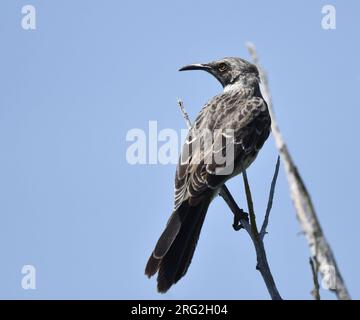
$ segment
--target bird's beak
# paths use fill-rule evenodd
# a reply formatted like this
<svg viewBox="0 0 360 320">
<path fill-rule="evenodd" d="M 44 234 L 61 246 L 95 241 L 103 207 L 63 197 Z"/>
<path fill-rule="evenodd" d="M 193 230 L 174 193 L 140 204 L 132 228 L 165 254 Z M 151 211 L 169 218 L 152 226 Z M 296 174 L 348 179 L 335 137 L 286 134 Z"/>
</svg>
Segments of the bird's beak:
<svg viewBox="0 0 360 320">
<path fill-rule="evenodd" d="M 198 70 L 203 70 L 208 71 L 212 68 L 207 64 L 189 64 L 191 65 L 187 65 L 179 69 L 179 71 Z"/>
</svg>

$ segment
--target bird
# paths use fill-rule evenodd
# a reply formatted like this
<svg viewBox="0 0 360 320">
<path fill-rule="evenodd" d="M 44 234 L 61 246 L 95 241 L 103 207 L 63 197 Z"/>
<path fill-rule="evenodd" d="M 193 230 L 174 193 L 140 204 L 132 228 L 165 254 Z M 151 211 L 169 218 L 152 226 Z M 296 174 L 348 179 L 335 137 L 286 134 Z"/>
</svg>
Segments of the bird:
<svg viewBox="0 0 360 320">
<path fill-rule="evenodd" d="M 149 278 L 157 274 L 157 290 L 161 293 L 165 293 L 186 274 L 193 257 L 204 221 L 210 204 L 226 181 L 241 173 L 251 165 L 260 150 L 269 136 L 271 129 L 271 120 L 267 104 L 261 93 L 259 72 L 256 66 L 242 58 L 234 57 L 228 57 L 207 63 L 197 63 L 184 66 L 178 71 L 203 70 L 215 77 L 223 87 L 223 91 L 211 99 L 203 107 L 188 132 L 176 170 L 175 178 L 174 207 L 170 217 L 146 264 L 145 273 Z M 204 138 L 208 132 L 213 133 L 212 143 L 204 143 Z M 230 163 L 224 164 L 213 160 L 222 155 Z M 232 157 L 226 157 L 226 152 L 232 148 Z M 213 147 L 220 141 L 222 142 L 221 147 Z"/>
</svg>

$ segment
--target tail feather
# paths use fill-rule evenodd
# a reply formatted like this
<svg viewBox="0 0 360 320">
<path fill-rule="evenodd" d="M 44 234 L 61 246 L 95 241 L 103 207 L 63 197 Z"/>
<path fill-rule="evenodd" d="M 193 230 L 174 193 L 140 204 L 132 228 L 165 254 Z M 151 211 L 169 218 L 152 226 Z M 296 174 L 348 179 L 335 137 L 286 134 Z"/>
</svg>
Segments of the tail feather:
<svg viewBox="0 0 360 320">
<path fill-rule="evenodd" d="M 172 244 L 176 238 L 182 225 L 182 224 L 186 217 L 188 212 L 188 206 L 183 205 L 173 212 L 168 221 L 165 229 L 161 235 L 148 261 L 145 269 L 145 273 L 149 278 L 156 274 L 160 266 L 161 259 L 166 255 Z"/>
<path fill-rule="evenodd" d="M 186 247 L 184 251 L 183 256 L 182 263 L 179 265 L 177 273 L 175 277 L 175 283 L 182 277 L 185 275 L 192 260 L 199 237 L 203 223 L 204 223 L 205 218 L 208 207 L 208 204 L 207 207 L 203 209 L 204 211 L 200 215 L 199 220 L 196 225 L 194 232 L 192 234 L 187 246 Z"/>
<path fill-rule="evenodd" d="M 152 253 L 148 261 L 145 269 L 145 273 L 149 278 L 156 274 L 156 273 L 158 270 L 160 265 L 161 259 L 154 258 L 153 253 Z"/>
<path fill-rule="evenodd" d="M 169 219 L 165 229 L 161 235 L 157 243 L 153 252 L 154 257 L 159 258 L 163 258 L 166 254 L 169 249 L 176 238 L 182 225 L 188 214 L 187 206 L 180 206 L 177 210 L 173 212 Z"/>
<path fill-rule="evenodd" d="M 186 273 L 192 259 L 200 233 L 206 214 L 210 201 L 204 200 L 195 206 L 191 206 L 187 203 L 183 203 L 178 210 L 174 212 L 168 222 L 167 226 L 159 240 L 154 251 L 149 259 L 144 273 L 150 277 L 158 271 L 158 291 L 164 293 Z M 171 233 L 166 229 L 174 227 L 181 220 L 180 227 L 175 234 L 172 229 Z M 172 239 L 162 236 L 165 234 L 171 234 L 176 236 Z M 176 219 L 176 223 L 171 222 L 172 219 Z M 163 256 L 159 256 L 160 251 L 162 251 Z M 164 250 L 156 250 L 161 247 Z"/>
</svg>

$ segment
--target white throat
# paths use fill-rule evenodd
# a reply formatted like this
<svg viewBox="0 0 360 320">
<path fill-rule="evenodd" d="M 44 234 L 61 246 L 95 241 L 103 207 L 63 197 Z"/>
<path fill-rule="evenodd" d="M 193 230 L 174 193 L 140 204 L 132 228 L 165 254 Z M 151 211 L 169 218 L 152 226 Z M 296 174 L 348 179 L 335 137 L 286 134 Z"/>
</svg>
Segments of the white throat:
<svg viewBox="0 0 360 320">
<path fill-rule="evenodd" d="M 228 85 L 224 87 L 224 92 L 238 91 L 245 86 L 243 84 L 241 81 L 236 81 L 235 83 L 231 84 Z"/>
</svg>

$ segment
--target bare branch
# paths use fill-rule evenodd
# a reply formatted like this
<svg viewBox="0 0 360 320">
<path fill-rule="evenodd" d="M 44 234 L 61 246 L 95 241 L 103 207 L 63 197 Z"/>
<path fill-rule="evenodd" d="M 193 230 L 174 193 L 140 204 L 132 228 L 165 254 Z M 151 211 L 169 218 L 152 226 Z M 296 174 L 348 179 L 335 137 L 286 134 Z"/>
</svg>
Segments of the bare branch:
<svg viewBox="0 0 360 320">
<path fill-rule="evenodd" d="M 267 207 L 263 224 L 261 229 L 260 234 L 261 239 L 263 239 L 267 232 L 266 230 L 268 225 L 270 212 L 272 208 L 273 201 L 277 179 L 279 171 L 280 163 L 280 156 L 278 156 L 275 169 L 274 174 L 271 185 L 269 196 L 268 203 Z"/>
<path fill-rule="evenodd" d="M 252 197 L 250 187 L 248 182 L 246 170 L 243 170 L 242 174 L 244 183 L 245 191 L 248 207 L 249 214 L 251 226 L 251 230 L 253 235 L 254 236 L 256 241 L 259 241 L 259 236 L 257 227 L 256 223 L 256 219 Z"/>
<path fill-rule="evenodd" d="M 246 169 L 242 172 L 249 212 L 250 220 L 250 230 L 246 229 L 250 235 L 253 241 L 257 256 L 257 269 L 261 274 L 263 278 L 269 292 L 273 300 L 282 300 L 282 299 L 278 291 L 270 270 L 267 260 L 266 253 L 263 241 L 259 235 L 256 223 L 256 219 L 250 188 L 247 177 Z"/>
<path fill-rule="evenodd" d="M 293 203 L 295 207 L 298 219 L 306 236 L 311 253 L 316 259 L 319 265 L 319 270 L 323 279 L 328 280 L 334 278 L 333 271 L 335 271 L 335 286 L 331 290 L 336 294 L 338 299 L 344 300 L 351 299 L 336 262 L 334 255 L 329 244 L 326 239 L 318 219 L 310 196 L 306 188 L 298 170 L 294 163 L 283 138 L 280 131 L 274 114 L 272 102 L 269 89 L 267 76 L 259 63 L 255 46 L 248 42 L 247 47 L 254 62 L 258 67 L 262 84 L 261 90 L 264 97 L 267 102 L 272 121 L 272 131 L 275 141 L 277 147 L 284 163 L 287 178 Z"/>
</svg>

